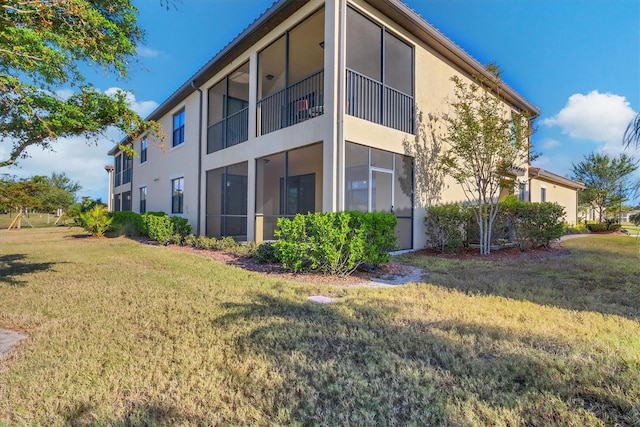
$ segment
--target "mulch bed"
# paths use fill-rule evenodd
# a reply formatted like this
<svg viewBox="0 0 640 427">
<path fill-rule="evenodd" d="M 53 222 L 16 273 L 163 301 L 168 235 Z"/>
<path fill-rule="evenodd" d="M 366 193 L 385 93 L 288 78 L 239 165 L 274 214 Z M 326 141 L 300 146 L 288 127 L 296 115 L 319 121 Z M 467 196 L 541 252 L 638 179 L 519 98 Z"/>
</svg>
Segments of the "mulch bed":
<svg viewBox="0 0 640 427">
<path fill-rule="evenodd" d="M 260 264 L 248 257 L 222 251 L 199 250 L 191 247 L 171 245 L 170 248 L 178 251 L 200 255 L 230 265 L 247 270 L 262 273 L 272 278 L 301 283 L 326 284 L 341 286 L 360 286 L 376 277 L 407 275 L 412 268 L 404 264 L 392 261 L 382 265 L 374 272 L 369 272 L 358 270 L 348 276 L 332 276 L 316 273 L 301 273 L 295 274 L 284 270 L 280 264 Z M 460 254 L 441 254 L 432 249 L 425 249 L 414 252 L 408 255 L 415 257 L 441 257 L 451 259 L 519 262 L 568 255 L 569 251 L 557 243 L 548 250 L 540 249 L 526 252 L 522 252 L 517 248 L 508 248 L 494 251 L 488 256 L 481 255 L 478 249 L 465 248 Z"/>
</svg>

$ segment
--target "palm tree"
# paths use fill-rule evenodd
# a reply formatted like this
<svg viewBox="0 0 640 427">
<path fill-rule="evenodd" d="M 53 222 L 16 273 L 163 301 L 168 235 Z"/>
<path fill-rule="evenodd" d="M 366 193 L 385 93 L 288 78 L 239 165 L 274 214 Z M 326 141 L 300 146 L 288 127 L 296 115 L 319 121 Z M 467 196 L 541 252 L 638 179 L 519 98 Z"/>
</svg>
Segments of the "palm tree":
<svg viewBox="0 0 640 427">
<path fill-rule="evenodd" d="M 630 122 L 625 131 L 623 138 L 623 143 L 625 147 L 629 147 L 635 144 L 636 148 L 640 148 L 640 114 L 637 114 L 634 119 Z"/>
</svg>

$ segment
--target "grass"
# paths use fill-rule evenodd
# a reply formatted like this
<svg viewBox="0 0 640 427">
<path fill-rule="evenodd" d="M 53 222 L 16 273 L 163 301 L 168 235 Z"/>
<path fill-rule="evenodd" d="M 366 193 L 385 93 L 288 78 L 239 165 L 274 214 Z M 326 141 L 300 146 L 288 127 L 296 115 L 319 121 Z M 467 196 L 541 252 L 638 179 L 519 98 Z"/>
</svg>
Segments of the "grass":
<svg viewBox="0 0 640 427">
<path fill-rule="evenodd" d="M 23 216 L 22 223 L 22 228 L 31 228 L 31 224 L 34 227 L 43 227 L 54 226 L 54 222 L 56 221 L 57 217 L 53 215 L 45 213 L 30 213 Z M 16 212 L 0 214 L 0 229 L 6 230 L 16 217 Z"/>
<path fill-rule="evenodd" d="M 595 236 L 568 241 L 572 255 L 512 265 L 493 262 L 461 261 L 439 258 L 411 259 L 429 272 L 428 283 L 381 289 L 355 289 L 288 283 L 166 248 L 142 245 L 123 238 L 103 239 L 86 238 L 78 229 L 52 228 L 0 232 L 0 327 L 25 330 L 29 337 L 0 366 L 0 425 L 342 425 L 640 425 L 640 265 L 634 240 L 624 236 Z M 336 305 L 313 305 L 305 298 L 319 294 L 340 298 Z"/>
<path fill-rule="evenodd" d="M 631 236 L 640 236 L 640 226 L 637 226 L 632 223 L 626 222 L 628 223 L 622 223 L 622 228 L 627 230 Z"/>
</svg>

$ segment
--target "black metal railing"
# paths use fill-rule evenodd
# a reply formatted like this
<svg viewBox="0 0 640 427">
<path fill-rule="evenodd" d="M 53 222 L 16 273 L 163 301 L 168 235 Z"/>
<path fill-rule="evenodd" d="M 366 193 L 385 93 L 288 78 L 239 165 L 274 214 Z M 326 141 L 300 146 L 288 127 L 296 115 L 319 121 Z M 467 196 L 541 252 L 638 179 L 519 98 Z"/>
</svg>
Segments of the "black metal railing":
<svg viewBox="0 0 640 427">
<path fill-rule="evenodd" d="M 266 134 L 287 127 L 323 114 L 324 110 L 324 70 L 320 70 L 262 99 L 257 102 L 258 136 Z"/>
<path fill-rule="evenodd" d="M 248 107 L 247 107 L 209 126 L 207 132 L 207 154 L 233 146 L 248 140 Z"/>
<path fill-rule="evenodd" d="M 413 133 L 415 114 L 413 97 L 355 71 L 347 69 L 346 82 L 346 110 L 347 114 L 409 133 Z"/>
</svg>

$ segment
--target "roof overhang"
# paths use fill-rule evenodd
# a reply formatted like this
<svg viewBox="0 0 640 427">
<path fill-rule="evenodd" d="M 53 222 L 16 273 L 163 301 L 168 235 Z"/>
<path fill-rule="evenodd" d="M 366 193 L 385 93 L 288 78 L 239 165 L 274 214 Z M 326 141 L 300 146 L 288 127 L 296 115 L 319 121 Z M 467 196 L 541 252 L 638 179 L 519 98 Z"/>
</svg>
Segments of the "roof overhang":
<svg viewBox="0 0 640 427">
<path fill-rule="evenodd" d="M 557 184 L 579 191 L 585 189 L 585 185 L 583 183 L 566 178 L 556 174 L 537 167 L 529 166 L 529 179 L 538 179 Z"/>
</svg>

